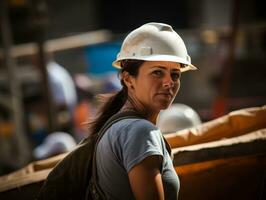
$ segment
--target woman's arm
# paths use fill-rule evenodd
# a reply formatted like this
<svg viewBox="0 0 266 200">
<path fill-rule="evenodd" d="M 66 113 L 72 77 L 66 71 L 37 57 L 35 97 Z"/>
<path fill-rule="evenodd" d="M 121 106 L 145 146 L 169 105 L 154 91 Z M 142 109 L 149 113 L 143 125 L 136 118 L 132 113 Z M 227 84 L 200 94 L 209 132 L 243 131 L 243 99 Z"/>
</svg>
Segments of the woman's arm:
<svg viewBox="0 0 266 200">
<path fill-rule="evenodd" d="M 150 156 L 146 158 L 140 163 L 132 168 L 129 172 L 128 174 L 132 190 L 136 199 L 139 200 L 163 200 L 164 198 L 164 192 L 161 174 L 160 171 L 162 164 L 162 157 L 157 155 L 153 156 Z"/>
</svg>

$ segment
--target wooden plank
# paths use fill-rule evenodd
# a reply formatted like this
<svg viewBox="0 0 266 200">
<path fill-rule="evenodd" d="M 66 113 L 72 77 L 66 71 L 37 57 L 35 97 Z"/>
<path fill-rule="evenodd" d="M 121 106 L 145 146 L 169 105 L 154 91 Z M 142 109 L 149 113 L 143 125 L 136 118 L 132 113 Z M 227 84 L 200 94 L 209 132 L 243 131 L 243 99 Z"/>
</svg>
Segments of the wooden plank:
<svg viewBox="0 0 266 200">
<path fill-rule="evenodd" d="M 45 50 L 46 52 L 50 52 L 61 51 L 69 49 L 82 47 L 86 46 L 100 43 L 107 42 L 111 40 L 112 36 L 111 32 L 103 29 L 104 30 L 98 30 L 80 34 L 77 35 L 64 37 L 56 39 L 51 39 L 46 41 L 45 46 Z M 21 57 L 31 55 L 33 55 L 37 53 L 37 44 L 33 43 L 29 43 L 25 44 L 20 44 L 12 47 L 11 50 L 11 56 L 14 57 Z M 0 59 L 3 58 L 3 51 L 4 50 L 0 49 Z"/>
</svg>

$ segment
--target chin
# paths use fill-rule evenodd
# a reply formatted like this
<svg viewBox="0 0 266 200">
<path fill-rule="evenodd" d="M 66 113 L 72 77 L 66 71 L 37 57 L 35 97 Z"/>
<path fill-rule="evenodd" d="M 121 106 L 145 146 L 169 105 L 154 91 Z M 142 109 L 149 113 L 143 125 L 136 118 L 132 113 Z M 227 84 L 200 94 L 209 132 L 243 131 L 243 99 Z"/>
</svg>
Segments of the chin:
<svg viewBox="0 0 266 200">
<path fill-rule="evenodd" d="M 160 102 L 160 104 L 158 106 L 159 109 L 157 110 L 164 110 L 168 108 L 171 104 L 173 102 L 165 101 L 164 102 Z"/>
<path fill-rule="evenodd" d="M 155 107 L 159 110 L 164 110 L 168 108 L 172 103 L 174 99 L 170 98 L 172 99 L 168 98 L 156 98 L 155 100 L 154 98 Z"/>
</svg>

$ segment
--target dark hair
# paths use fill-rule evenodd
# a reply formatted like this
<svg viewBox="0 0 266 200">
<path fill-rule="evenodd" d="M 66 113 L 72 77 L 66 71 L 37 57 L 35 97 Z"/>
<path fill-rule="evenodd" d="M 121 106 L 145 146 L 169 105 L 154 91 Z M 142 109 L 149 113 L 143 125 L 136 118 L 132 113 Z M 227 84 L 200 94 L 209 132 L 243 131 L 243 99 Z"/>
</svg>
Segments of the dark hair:
<svg viewBox="0 0 266 200">
<path fill-rule="evenodd" d="M 115 114 L 122 108 L 126 101 L 128 97 L 128 95 L 127 88 L 122 79 L 121 80 L 121 85 L 123 86 L 121 90 L 116 93 L 100 95 L 99 98 L 102 104 L 98 111 L 95 119 L 89 123 L 90 134 L 94 135 L 98 133 L 103 125 L 109 118 Z M 131 75 L 137 77 L 138 75 L 139 70 L 140 66 L 145 62 L 142 60 L 137 60 L 129 59 L 127 60 L 122 60 L 121 63 L 121 69 L 120 74 L 125 71 L 126 71 Z"/>
</svg>

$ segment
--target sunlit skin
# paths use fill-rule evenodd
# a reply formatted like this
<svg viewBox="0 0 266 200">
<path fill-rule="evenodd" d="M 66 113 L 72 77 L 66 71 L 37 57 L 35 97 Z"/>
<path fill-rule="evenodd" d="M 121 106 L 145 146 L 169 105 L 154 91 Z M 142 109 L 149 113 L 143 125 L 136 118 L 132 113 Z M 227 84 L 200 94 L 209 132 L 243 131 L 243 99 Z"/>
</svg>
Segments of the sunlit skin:
<svg viewBox="0 0 266 200">
<path fill-rule="evenodd" d="M 139 70 L 139 74 L 135 77 L 128 74 L 128 72 L 123 72 L 122 76 L 125 83 L 128 89 L 129 100 L 124 107 L 132 106 L 136 109 L 143 112 L 147 114 L 148 120 L 155 124 L 156 123 L 156 119 L 160 111 L 168 108 L 173 101 L 179 89 L 180 85 L 180 78 L 181 74 L 180 70 L 181 64 L 177 63 L 165 61 L 147 61 L 142 64 Z"/>
</svg>

